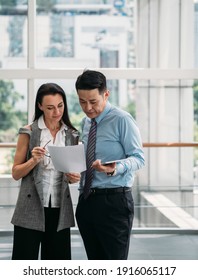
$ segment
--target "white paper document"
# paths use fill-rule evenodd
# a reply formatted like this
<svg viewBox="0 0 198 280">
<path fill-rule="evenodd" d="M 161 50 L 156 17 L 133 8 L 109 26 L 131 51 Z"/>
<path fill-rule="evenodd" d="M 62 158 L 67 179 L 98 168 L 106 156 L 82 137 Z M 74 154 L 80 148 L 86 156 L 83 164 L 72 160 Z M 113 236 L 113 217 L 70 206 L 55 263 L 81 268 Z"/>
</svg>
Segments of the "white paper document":
<svg viewBox="0 0 198 280">
<path fill-rule="evenodd" d="M 67 146 L 62 147 L 58 146 L 48 146 L 48 148 L 52 161 L 53 164 L 56 170 L 66 173 L 75 172 L 81 172 L 86 170 L 86 162 L 85 158 L 84 145 L 80 144 L 81 145 Z"/>
</svg>

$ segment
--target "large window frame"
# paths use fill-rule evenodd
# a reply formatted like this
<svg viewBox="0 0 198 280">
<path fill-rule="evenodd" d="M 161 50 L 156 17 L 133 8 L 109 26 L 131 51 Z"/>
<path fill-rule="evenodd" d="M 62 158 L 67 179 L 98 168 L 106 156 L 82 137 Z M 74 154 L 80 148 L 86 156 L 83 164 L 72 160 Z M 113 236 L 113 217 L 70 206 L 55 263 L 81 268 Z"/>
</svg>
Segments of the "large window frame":
<svg viewBox="0 0 198 280">
<path fill-rule="evenodd" d="M 28 31 L 28 39 L 27 62 L 27 68 L 21 69 L 0 69 L 0 75 L 1 79 L 26 79 L 28 82 L 28 121 L 31 121 L 34 109 L 32 105 L 34 101 L 35 79 L 75 79 L 84 70 L 80 68 L 50 69 L 45 69 L 37 68 L 36 61 L 36 0 L 28 0 Z M 193 80 L 198 79 L 198 69 L 183 69 L 179 68 L 175 69 L 143 68 L 101 68 L 96 70 L 100 70 L 106 75 L 107 79 L 115 79 L 119 80 L 123 79 L 146 80 Z"/>
</svg>

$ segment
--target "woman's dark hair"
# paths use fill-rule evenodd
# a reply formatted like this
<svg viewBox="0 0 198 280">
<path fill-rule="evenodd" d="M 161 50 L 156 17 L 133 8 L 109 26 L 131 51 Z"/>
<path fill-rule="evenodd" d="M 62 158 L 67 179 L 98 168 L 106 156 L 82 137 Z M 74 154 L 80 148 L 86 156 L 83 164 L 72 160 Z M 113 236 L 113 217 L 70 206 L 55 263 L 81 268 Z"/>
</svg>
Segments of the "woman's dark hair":
<svg viewBox="0 0 198 280">
<path fill-rule="evenodd" d="M 77 79 L 75 85 L 77 93 L 79 89 L 86 90 L 98 89 L 100 94 L 103 94 L 106 89 L 107 89 L 106 82 L 106 77 L 100 72 L 92 70 L 85 70 Z"/>
<path fill-rule="evenodd" d="M 54 95 L 59 94 L 62 96 L 64 104 L 64 110 L 62 118 L 62 121 L 69 127 L 75 130 L 77 129 L 71 124 L 69 117 L 66 96 L 66 95 L 63 89 L 58 85 L 54 83 L 45 83 L 40 86 L 37 92 L 35 103 L 35 114 L 33 120 L 34 121 L 38 119 L 43 113 L 43 111 L 39 108 L 38 104 L 42 104 L 43 98 L 45 96 L 50 95 Z"/>
</svg>

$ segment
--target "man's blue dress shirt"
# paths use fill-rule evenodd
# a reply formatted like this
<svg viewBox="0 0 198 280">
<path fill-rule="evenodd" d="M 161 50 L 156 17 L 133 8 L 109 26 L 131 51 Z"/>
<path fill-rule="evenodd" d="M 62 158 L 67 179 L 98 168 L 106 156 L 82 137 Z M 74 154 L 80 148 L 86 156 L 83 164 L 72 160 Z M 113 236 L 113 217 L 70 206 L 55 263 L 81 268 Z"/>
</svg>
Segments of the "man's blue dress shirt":
<svg viewBox="0 0 198 280">
<path fill-rule="evenodd" d="M 97 124 L 96 147 L 96 159 L 100 159 L 103 162 L 122 159 L 120 162 L 116 163 L 117 174 L 111 177 L 103 172 L 94 171 L 94 176 L 92 184 L 92 187 L 99 188 L 132 187 L 135 175 L 135 171 L 143 167 L 145 162 L 140 133 L 135 121 L 130 114 L 114 106 L 107 102 L 105 109 L 96 119 Z M 87 144 L 89 131 L 91 123 L 91 119 L 87 117 L 83 120 L 82 135 L 82 142 L 85 146 L 85 151 Z M 84 185 L 85 175 L 84 171 L 81 178 L 80 189 L 82 189 Z"/>
</svg>

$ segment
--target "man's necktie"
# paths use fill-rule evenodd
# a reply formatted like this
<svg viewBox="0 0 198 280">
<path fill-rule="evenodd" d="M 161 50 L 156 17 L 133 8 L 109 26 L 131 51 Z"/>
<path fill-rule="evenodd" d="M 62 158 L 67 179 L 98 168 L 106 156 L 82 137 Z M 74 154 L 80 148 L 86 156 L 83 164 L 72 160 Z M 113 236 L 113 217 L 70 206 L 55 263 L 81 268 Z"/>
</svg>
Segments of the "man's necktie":
<svg viewBox="0 0 198 280">
<path fill-rule="evenodd" d="M 97 123 L 94 118 L 91 121 L 91 126 L 89 132 L 87 148 L 86 156 L 86 160 L 87 168 L 85 178 L 85 183 L 83 193 L 85 199 L 89 196 L 90 188 L 92 183 L 93 175 L 93 169 L 91 166 L 93 162 L 95 159 L 95 155 L 96 137 Z"/>
</svg>

